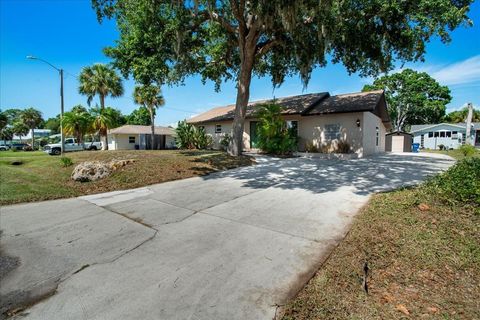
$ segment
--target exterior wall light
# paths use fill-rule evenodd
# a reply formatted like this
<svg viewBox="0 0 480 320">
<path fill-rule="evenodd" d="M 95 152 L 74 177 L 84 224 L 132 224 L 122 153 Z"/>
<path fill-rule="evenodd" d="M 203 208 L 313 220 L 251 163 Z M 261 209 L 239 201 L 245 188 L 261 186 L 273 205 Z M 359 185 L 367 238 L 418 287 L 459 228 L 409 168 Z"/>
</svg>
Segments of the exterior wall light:
<svg viewBox="0 0 480 320">
<path fill-rule="evenodd" d="M 356 122 L 357 127 L 360 127 L 361 124 L 360 119 L 357 119 Z"/>
</svg>

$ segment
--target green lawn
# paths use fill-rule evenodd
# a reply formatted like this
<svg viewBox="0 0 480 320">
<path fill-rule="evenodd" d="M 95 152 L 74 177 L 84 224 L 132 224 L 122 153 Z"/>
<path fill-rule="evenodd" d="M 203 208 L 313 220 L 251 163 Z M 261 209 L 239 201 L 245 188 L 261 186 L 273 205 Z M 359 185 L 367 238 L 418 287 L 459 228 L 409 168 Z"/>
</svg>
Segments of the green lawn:
<svg viewBox="0 0 480 320">
<path fill-rule="evenodd" d="M 465 158 L 464 154 L 459 149 L 455 149 L 455 150 L 444 151 L 434 150 L 422 150 L 421 152 L 429 153 L 433 153 L 442 154 L 448 155 L 458 160 Z M 474 155 L 473 157 L 480 157 L 480 151 L 478 148 L 477 151 Z"/>
<path fill-rule="evenodd" d="M 0 204 L 8 204 L 61 198 L 133 188 L 162 182 L 207 174 L 216 171 L 252 164 L 252 158 L 244 156 L 239 158 L 229 157 L 226 153 L 218 151 L 186 151 L 172 150 L 150 151 L 134 150 L 132 151 L 88 151 L 68 153 L 67 156 L 73 160 L 74 165 L 66 168 L 61 165 L 60 156 L 51 156 L 41 152 L 14 152 L 10 151 L 0 152 Z M 75 165 L 83 161 L 92 160 L 108 161 L 113 159 L 135 159 L 134 163 L 126 166 L 115 172 L 110 176 L 99 181 L 82 183 L 71 180 L 70 176 Z M 21 162 L 18 166 L 13 164 Z"/>
</svg>

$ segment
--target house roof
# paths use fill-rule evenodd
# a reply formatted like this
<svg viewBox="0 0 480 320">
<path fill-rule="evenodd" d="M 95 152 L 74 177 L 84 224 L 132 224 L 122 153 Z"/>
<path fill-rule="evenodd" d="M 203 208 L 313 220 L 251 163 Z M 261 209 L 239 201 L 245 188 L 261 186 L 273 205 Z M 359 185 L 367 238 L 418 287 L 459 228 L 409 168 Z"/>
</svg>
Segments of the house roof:
<svg viewBox="0 0 480 320">
<path fill-rule="evenodd" d="M 269 99 L 254 101 L 250 102 L 247 107 L 246 117 L 253 117 L 257 107 L 264 104 L 273 102 L 274 101 L 282 107 L 282 114 L 286 115 L 289 114 L 300 114 L 309 107 L 323 98 L 327 97 L 329 94 L 325 92 L 320 93 L 308 94 L 285 97 L 274 99 Z M 220 121 L 234 120 L 235 104 L 224 106 L 214 108 L 194 117 L 190 118 L 187 122 L 192 123 L 196 123 Z"/>
<path fill-rule="evenodd" d="M 326 114 L 371 111 L 380 117 L 384 123 L 390 124 L 390 120 L 386 108 L 386 103 L 383 91 L 378 89 L 378 91 L 364 92 L 345 94 L 332 96 L 327 92 L 308 94 L 286 97 L 275 99 L 276 103 L 282 107 L 281 115 L 292 115 L 296 114 L 304 116 L 308 116 Z M 235 104 L 215 108 L 187 120 L 190 123 L 200 123 L 226 121 L 233 120 L 234 116 Z M 256 109 L 262 104 L 274 102 L 274 100 L 261 100 L 250 102 L 247 107 L 246 117 L 250 118 L 254 117 Z"/>
<path fill-rule="evenodd" d="M 151 126 L 133 125 L 126 125 L 112 129 L 107 132 L 110 134 L 151 134 Z M 173 128 L 159 126 L 155 126 L 155 134 L 164 135 L 174 135 L 175 132 Z"/>
<path fill-rule="evenodd" d="M 395 135 L 406 135 L 413 136 L 412 134 L 407 132 L 401 131 L 395 131 L 393 132 L 387 133 L 386 136 Z"/>
<path fill-rule="evenodd" d="M 445 125 L 456 127 L 462 129 L 466 129 L 466 123 L 441 123 L 437 124 L 430 124 L 416 125 L 412 125 L 410 131 L 412 133 L 426 130 L 434 128 L 438 126 Z M 472 122 L 473 128 L 475 130 L 480 130 L 480 122 Z"/>
</svg>

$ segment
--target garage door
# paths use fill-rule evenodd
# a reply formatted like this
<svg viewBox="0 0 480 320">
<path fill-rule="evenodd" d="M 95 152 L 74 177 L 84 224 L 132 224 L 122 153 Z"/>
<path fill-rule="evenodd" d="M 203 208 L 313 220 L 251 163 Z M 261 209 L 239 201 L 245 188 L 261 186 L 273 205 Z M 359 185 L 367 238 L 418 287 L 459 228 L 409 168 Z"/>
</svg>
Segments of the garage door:
<svg viewBox="0 0 480 320">
<path fill-rule="evenodd" d="M 392 152 L 404 152 L 404 136 L 392 136 Z"/>
</svg>

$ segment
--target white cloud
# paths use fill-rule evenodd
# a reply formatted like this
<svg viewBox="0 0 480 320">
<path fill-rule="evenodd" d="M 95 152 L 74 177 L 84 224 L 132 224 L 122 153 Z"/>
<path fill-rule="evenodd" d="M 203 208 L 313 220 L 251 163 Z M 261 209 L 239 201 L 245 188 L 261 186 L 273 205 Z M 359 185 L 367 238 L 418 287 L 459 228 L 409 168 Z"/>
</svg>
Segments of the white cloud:
<svg viewBox="0 0 480 320">
<path fill-rule="evenodd" d="M 470 83 L 480 81 L 480 54 L 472 57 L 465 60 L 448 65 L 440 67 L 435 67 L 427 68 L 433 77 L 443 85 L 457 85 Z"/>
</svg>

